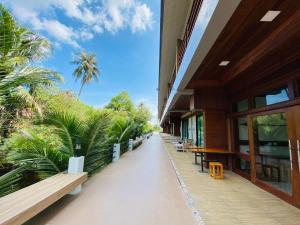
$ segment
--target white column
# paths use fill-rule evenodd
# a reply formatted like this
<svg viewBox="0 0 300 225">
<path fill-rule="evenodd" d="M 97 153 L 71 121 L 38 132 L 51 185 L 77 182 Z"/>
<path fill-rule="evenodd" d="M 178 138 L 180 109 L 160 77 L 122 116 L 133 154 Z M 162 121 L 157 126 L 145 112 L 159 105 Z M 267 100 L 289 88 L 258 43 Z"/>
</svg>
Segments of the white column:
<svg viewBox="0 0 300 225">
<path fill-rule="evenodd" d="M 133 149 L 133 139 L 129 139 L 128 148 L 129 151 L 132 151 Z"/>
<path fill-rule="evenodd" d="M 68 173 L 70 174 L 79 173 L 83 172 L 84 162 L 84 156 L 80 156 L 82 157 L 71 157 L 69 158 Z M 82 189 L 82 185 L 79 185 L 69 194 L 73 195 L 78 194 L 81 190 Z"/>
<path fill-rule="evenodd" d="M 113 162 L 115 162 L 119 160 L 120 156 L 120 144 L 114 144 L 113 153 Z"/>
</svg>

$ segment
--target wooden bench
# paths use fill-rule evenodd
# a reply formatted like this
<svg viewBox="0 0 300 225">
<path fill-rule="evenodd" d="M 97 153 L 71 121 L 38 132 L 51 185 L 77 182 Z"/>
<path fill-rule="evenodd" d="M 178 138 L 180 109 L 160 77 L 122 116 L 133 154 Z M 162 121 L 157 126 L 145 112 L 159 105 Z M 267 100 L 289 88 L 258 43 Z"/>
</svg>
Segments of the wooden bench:
<svg viewBox="0 0 300 225">
<path fill-rule="evenodd" d="M 0 225 L 13 225 L 22 224 L 58 200 L 67 194 L 71 192 L 75 188 L 82 183 L 87 180 L 87 173 L 67 174 L 60 173 L 44 180 L 15 192 L 1 198 L 0 199 Z"/>
</svg>

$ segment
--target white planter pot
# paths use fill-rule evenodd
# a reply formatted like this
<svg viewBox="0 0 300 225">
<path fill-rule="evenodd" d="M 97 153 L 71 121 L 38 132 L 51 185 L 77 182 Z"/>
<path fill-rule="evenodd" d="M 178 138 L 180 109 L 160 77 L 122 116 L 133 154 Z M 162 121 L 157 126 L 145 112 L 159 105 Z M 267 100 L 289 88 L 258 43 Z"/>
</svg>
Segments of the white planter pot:
<svg viewBox="0 0 300 225">
<path fill-rule="evenodd" d="M 84 162 L 84 156 L 80 156 L 82 157 L 70 157 L 69 160 L 68 173 L 70 174 L 75 173 L 79 173 L 83 172 Z M 73 195 L 77 194 L 81 191 L 82 187 L 82 185 L 80 185 L 74 189 L 70 194 Z"/>
</svg>

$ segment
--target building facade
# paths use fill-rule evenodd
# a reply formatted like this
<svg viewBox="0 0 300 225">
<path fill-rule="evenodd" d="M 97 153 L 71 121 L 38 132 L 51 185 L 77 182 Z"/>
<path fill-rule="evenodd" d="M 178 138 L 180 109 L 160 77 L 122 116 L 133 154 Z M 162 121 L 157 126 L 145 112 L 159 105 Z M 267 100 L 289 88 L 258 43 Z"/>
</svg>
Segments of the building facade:
<svg viewBox="0 0 300 225">
<path fill-rule="evenodd" d="M 230 169 L 262 188 L 300 208 L 300 4 L 299 0 L 273 0 L 269 1 L 253 0 L 162 0 L 158 108 L 159 116 L 164 132 L 185 138 L 193 139 L 194 144 L 208 148 L 218 148 L 227 150 L 235 153 L 230 162 Z"/>
</svg>

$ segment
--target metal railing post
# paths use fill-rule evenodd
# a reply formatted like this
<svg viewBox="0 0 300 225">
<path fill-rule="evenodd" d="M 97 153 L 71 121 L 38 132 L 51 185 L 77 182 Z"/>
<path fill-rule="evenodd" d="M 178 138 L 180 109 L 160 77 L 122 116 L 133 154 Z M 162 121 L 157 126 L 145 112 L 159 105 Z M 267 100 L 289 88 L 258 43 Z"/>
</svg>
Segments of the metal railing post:
<svg viewBox="0 0 300 225">
<path fill-rule="evenodd" d="M 128 151 L 132 151 L 133 149 L 133 139 L 129 139 L 128 144 Z"/>
<path fill-rule="evenodd" d="M 119 160 L 120 156 L 120 144 L 114 144 L 113 153 L 113 162 L 115 162 Z"/>
</svg>

